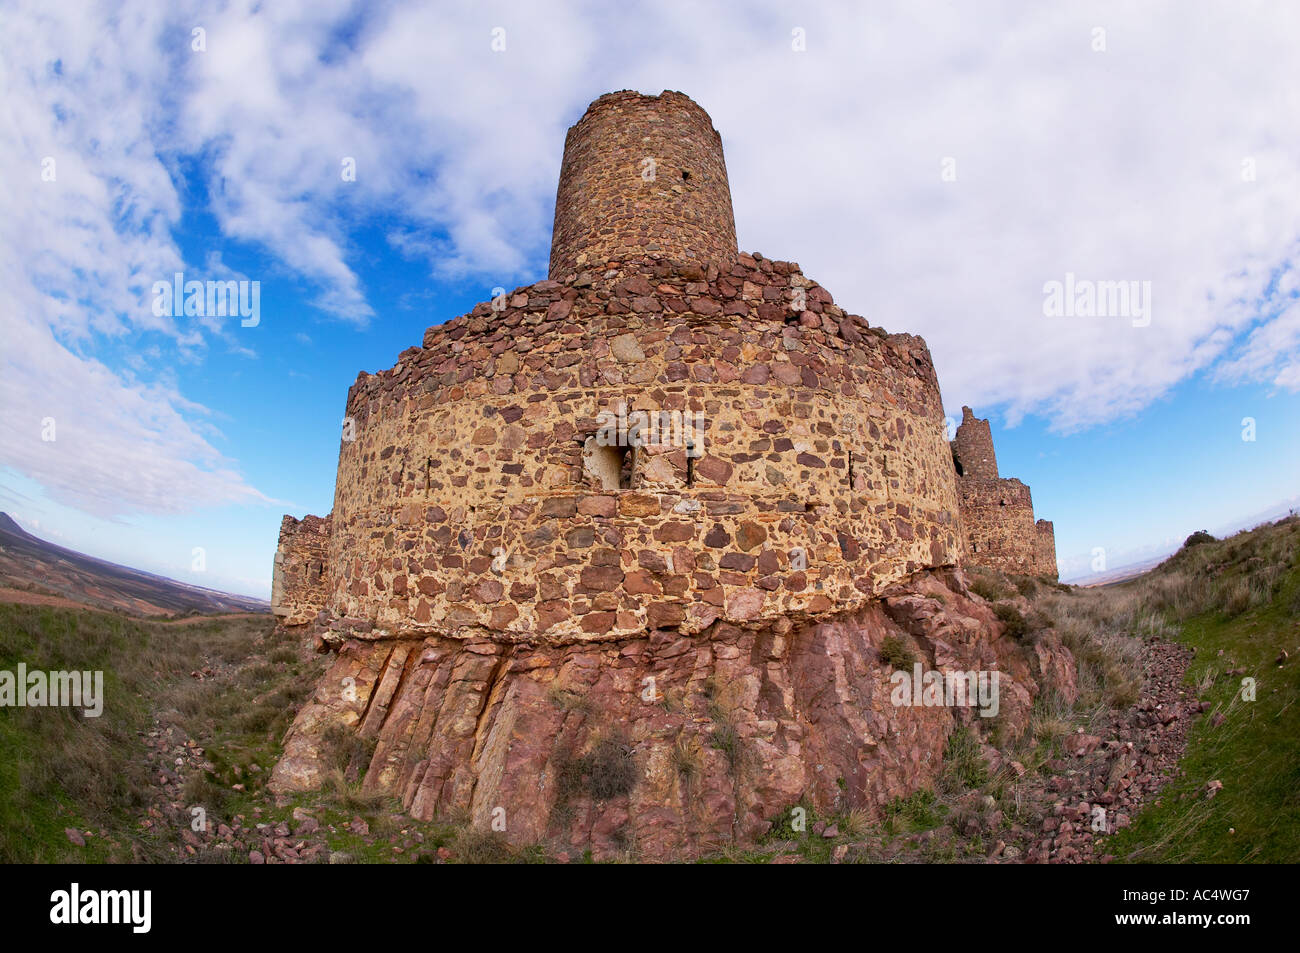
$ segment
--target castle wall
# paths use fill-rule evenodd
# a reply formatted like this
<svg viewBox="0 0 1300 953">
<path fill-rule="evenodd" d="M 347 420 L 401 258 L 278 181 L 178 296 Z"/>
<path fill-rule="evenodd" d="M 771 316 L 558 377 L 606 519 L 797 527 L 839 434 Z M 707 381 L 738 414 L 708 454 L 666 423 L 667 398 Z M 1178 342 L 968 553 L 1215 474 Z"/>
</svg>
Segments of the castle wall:
<svg viewBox="0 0 1300 953">
<path fill-rule="evenodd" d="M 625 90 L 599 97 L 567 134 L 557 194 L 549 277 L 555 281 L 610 261 L 645 256 L 729 265 L 738 255 L 734 219 L 721 139 L 706 112 L 681 93 L 667 92 L 652 97 Z"/>
<path fill-rule="evenodd" d="M 1058 579 L 1058 569 L 1054 536 L 1054 526 L 1052 522 L 1040 519 L 1035 524 L 1036 531 L 1034 552 L 1036 568 L 1036 575 L 1047 576 L 1053 579 Z"/>
<path fill-rule="evenodd" d="M 951 443 L 953 462 L 956 471 L 965 548 L 964 561 L 971 565 L 990 568 L 1012 574 L 1057 577 L 1054 535 L 1051 522 L 1041 520 L 1035 523 L 1030 488 L 1017 479 L 999 479 L 989 420 L 975 417 L 970 407 L 963 407 L 963 419 Z"/>
<path fill-rule="evenodd" d="M 963 419 L 957 430 L 952 443 L 954 462 L 960 476 L 980 480 L 997 480 L 999 476 L 989 421 L 975 417 L 970 407 L 963 407 Z"/>
<path fill-rule="evenodd" d="M 749 621 L 791 613 L 845 611 L 919 568 L 955 564 L 962 547 L 955 482 L 934 369 L 921 338 L 885 334 L 835 306 L 827 293 L 791 265 L 743 255 L 727 272 L 686 263 L 611 265 L 598 280 L 545 281 L 508 295 L 502 312 L 482 303 L 471 314 L 428 330 L 423 347 L 408 349 L 392 371 L 358 377 L 346 408 L 356 438 L 341 445 L 331 548 L 334 609 L 353 630 L 487 634 L 494 638 L 596 639 L 658 628 L 697 633 L 716 620 Z M 689 466 L 682 446 L 644 447 L 630 487 L 607 490 L 587 460 L 600 413 L 622 403 L 638 408 L 700 412 L 704 417 L 702 454 Z M 793 310 L 796 288 L 807 309 Z"/>
<path fill-rule="evenodd" d="M 1038 575 L 1038 563 L 1035 549 L 1037 540 L 1030 488 L 1016 478 L 990 480 L 963 478 L 958 480 L 961 521 L 966 534 L 968 549 L 968 562 L 973 565 L 991 568 L 1010 574 Z"/>
<path fill-rule="evenodd" d="M 274 562 L 272 590 L 272 612 L 285 625 L 300 625 L 313 621 L 328 602 L 330 593 L 329 550 L 331 531 L 331 517 L 306 516 L 301 521 L 287 515 L 283 518 Z"/>
<path fill-rule="evenodd" d="M 1042 687 L 1074 698 L 1073 659 L 1050 633 L 1029 644 L 1013 638 L 959 572 L 931 571 L 970 558 L 1018 573 L 1042 564 L 1051 524 L 1035 524 L 1028 486 L 998 477 L 990 430 L 969 411 L 950 447 L 934 368 L 924 340 L 875 328 L 840 308 L 794 264 L 738 254 L 720 139 L 706 113 L 681 94 L 601 96 L 569 133 L 557 199 L 550 279 L 499 297 L 429 331 L 387 371 L 360 375 L 348 394 L 332 518 L 285 519 L 277 558 L 275 610 L 288 620 L 308 621 L 323 603 L 321 642 L 338 653 L 322 687 L 348 681 L 357 691 L 320 690 L 298 713 L 270 782 L 277 794 L 314 788 L 327 777 L 326 738 L 340 726 L 375 742 L 352 758 L 368 789 L 400 798 L 405 811 L 425 819 L 465 812 L 479 827 L 505 806 L 512 842 L 553 841 L 606 858 L 635 849 L 662 858 L 766 833 L 773 817 L 802 801 L 822 812 L 881 809 L 893 799 L 933 785 L 950 732 L 982 721 L 958 706 L 900 705 L 892 698 L 887 640 L 913 643 L 920 665 L 1000 673 L 998 732 L 1018 736 Z M 583 789 L 584 762 L 612 756 L 627 776 L 619 791 Z M 714 741 L 724 726 L 735 739 L 728 752 Z"/>
</svg>

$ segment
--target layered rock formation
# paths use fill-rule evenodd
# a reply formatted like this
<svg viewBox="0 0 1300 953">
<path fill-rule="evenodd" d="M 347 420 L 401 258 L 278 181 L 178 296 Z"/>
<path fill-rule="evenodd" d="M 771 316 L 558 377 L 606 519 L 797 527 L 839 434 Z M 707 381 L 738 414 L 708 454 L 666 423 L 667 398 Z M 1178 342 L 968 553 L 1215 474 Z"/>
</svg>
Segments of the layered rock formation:
<svg viewBox="0 0 1300 953">
<path fill-rule="evenodd" d="M 874 812 L 893 799 L 932 784 L 940 771 L 946 739 L 955 728 L 1016 738 L 1026 724 L 1034 698 L 1045 686 L 1072 699 L 1075 677 L 1069 653 L 1049 634 L 1032 646 L 1004 636 L 987 605 L 967 591 L 960 571 L 926 571 L 889 589 L 861 609 L 820 617 L 794 616 L 746 627 L 717 621 L 695 636 L 654 628 L 635 637 L 589 642 L 504 642 L 487 638 L 404 638 L 355 636 L 342 646 L 337 661 L 295 723 L 273 781 L 280 790 L 310 789 L 322 783 L 321 745 L 329 724 L 347 724 L 377 743 L 365 774 L 365 788 L 392 794 L 417 818 L 464 814 L 486 829 L 498 820 L 510 841 L 592 849 L 598 858 L 634 848 L 645 857 L 673 857 L 756 837 L 797 802 L 823 812 L 864 808 Z M 910 649 L 924 672 L 998 672 L 997 713 L 986 719 L 972 706 L 898 702 L 893 667 L 881 658 L 882 644 L 891 637 Z"/>
</svg>

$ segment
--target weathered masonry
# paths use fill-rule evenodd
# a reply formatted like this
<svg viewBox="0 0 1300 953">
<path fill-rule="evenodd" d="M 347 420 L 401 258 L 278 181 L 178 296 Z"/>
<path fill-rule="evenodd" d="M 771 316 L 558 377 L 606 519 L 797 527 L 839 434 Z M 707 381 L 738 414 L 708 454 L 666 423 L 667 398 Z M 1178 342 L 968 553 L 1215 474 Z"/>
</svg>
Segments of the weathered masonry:
<svg viewBox="0 0 1300 953">
<path fill-rule="evenodd" d="M 1058 578 L 1053 523 L 1043 520 L 1035 522 L 1030 488 L 1018 479 L 1000 478 L 988 420 L 976 418 L 970 407 L 964 407 L 962 421 L 951 444 L 954 464 L 957 473 L 961 520 L 967 545 L 967 562 L 972 565 L 989 567 L 1008 573 Z"/>
<path fill-rule="evenodd" d="M 762 832 L 776 813 L 807 795 L 820 806 L 878 806 L 934 780 L 947 736 L 969 713 L 892 706 L 879 647 L 885 638 L 911 639 L 930 664 L 1002 671 L 1002 724 L 1021 725 L 1047 672 L 1067 671 L 1053 636 L 1031 651 L 1003 637 L 991 611 L 967 590 L 959 566 L 969 542 L 934 364 L 922 338 L 885 331 L 846 311 L 795 263 L 739 252 L 721 139 L 704 110 L 679 92 L 648 96 L 626 91 L 599 97 L 568 134 L 559 178 L 549 276 L 427 330 L 390 370 L 360 374 L 348 393 L 332 514 L 323 522 L 285 520 L 277 560 L 276 605 L 288 624 L 311 622 L 320 646 L 338 652 L 335 664 L 291 729 L 272 786 L 284 792 L 319 785 L 326 729 L 342 724 L 375 741 L 364 784 L 396 796 L 419 818 L 465 810 L 479 824 L 504 807 L 512 841 L 551 839 L 608 853 L 627 843 L 659 855 Z M 580 782 L 591 758 L 615 765 L 619 784 L 586 791 Z M 713 740 L 723 726 L 736 743 L 725 751 Z"/>
</svg>

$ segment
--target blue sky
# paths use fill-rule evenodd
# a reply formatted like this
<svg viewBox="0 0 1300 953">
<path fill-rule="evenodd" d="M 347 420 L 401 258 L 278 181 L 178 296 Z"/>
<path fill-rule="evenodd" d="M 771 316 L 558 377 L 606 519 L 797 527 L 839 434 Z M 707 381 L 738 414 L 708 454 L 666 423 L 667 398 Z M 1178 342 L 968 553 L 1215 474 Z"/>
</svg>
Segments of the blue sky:
<svg viewBox="0 0 1300 953">
<path fill-rule="evenodd" d="M 708 109 L 724 139 L 741 248 L 797 262 L 845 307 L 890 330 L 924 334 L 935 357 L 948 414 L 968 404 L 992 419 L 1001 472 L 1031 484 L 1037 515 L 1054 520 L 1063 575 L 1085 575 L 1099 546 L 1111 568 L 1156 554 L 1197 529 L 1226 530 L 1295 504 L 1300 472 L 1300 141 L 1290 63 L 1300 35 L 1300 13 L 1289 4 L 1074 4 L 1055 10 L 1032 4 L 750 4 L 741 18 L 724 5 L 669 2 L 620 8 L 619 19 L 591 4 L 125 3 L 64 12 L 22 2 L 0 9 L 0 506 L 37 534 L 94 555 L 220 589 L 266 596 L 280 515 L 330 510 L 342 404 L 358 371 L 386 368 L 425 331 L 492 294 L 543 278 L 564 130 L 604 91 L 682 89 Z M 179 271 L 194 279 L 260 281 L 260 322 L 153 314 L 150 288 Z M 1151 282 L 1151 323 L 1139 327 L 1126 316 L 1048 317 L 1043 286 L 1070 273 L 1086 280 Z M 1256 440 L 1242 441 L 1244 417 L 1255 418 Z M 45 419 L 55 420 L 56 440 L 41 440 Z"/>
</svg>

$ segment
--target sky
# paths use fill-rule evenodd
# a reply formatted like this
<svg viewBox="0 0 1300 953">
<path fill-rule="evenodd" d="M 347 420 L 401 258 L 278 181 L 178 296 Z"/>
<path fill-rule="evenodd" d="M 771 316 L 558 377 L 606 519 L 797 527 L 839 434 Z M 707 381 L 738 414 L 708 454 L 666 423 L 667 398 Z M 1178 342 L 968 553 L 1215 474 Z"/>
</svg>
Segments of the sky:
<svg viewBox="0 0 1300 953">
<path fill-rule="evenodd" d="M 589 3 L 58 3 L 6 0 L 0 6 L 0 507 L 35 534 L 76 550 L 212 588 L 267 597 L 280 517 L 330 511 L 344 398 L 358 372 L 389 368 L 425 331 L 505 289 L 544 279 L 564 132 L 600 93 L 620 89 L 685 91 L 709 112 L 724 142 L 741 249 L 792 262 L 874 326 L 924 335 L 935 358 L 947 413 L 957 421 L 965 404 L 991 420 L 1001 472 L 1031 485 L 1037 515 L 1054 521 L 1063 579 L 1167 552 L 1195 529 L 1227 532 L 1300 504 L 1300 85 L 1294 81 L 1300 6 L 1292 3 L 709 2 Z M 184 280 L 258 282 L 256 316 L 188 315 L 159 305 L 156 283 Z M 1090 311 L 1080 293 L 1117 281 L 1133 294 Z M 1068 308 L 1051 305 L 1053 282 L 1073 290 Z"/>
</svg>

